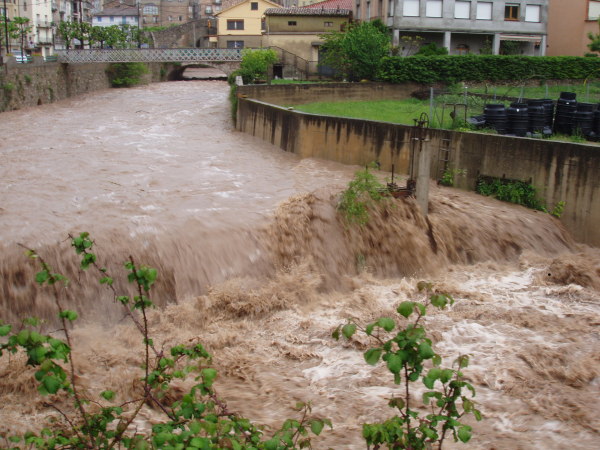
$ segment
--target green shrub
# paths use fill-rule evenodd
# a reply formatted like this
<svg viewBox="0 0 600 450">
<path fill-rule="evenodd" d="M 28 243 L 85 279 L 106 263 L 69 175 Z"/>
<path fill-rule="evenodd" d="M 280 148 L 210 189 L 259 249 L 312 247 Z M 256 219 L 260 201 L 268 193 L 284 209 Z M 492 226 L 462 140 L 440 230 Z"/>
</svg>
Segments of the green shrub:
<svg viewBox="0 0 600 450">
<path fill-rule="evenodd" d="M 480 176 L 477 181 L 476 192 L 486 196 L 492 196 L 500 200 L 521 205 L 533 209 L 547 212 L 544 202 L 537 197 L 537 189 L 532 185 L 523 181 L 503 179 L 492 177 L 486 177 Z"/>
<path fill-rule="evenodd" d="M 447 435 L 453 437 L 454 441 L 469 442 L 473 428 L 459 421 L 466 415 L 472 414 L 479 421 L 482 417 L 473 400 L 475 389 L 466 379 L 462 371 L 469 363 L 468 355 L 461 355 L 454 362 L 455 368 L 441 368 L 442 358 L 432 349 L 432 341 L 427 336 L 422 320 L 431 305 L 442 310 L 455 301 L 449 295 L 435 292 L 430 283 L 420 282 L 416 287 L 427 295 L 423 302 L 404 301 L 396 308 L 400 318 L 383 317 L 365 326 L 353 319 L 349 319 L 346 324 L 338 326 L 331 335 L 337 340 L 342 336 L 349 340 L 358 332 L 366 336 L 369 341 L 364 357 L 367 363 L 374 366 L 383 361 L 392 375 L 395 384 L 399 386 L 388 402 L 388 406 L 396 410 L 396 415 L 381 423 L 363 424 L 363 435 L 368 448 L 408 449 L 419 450 L 436 448 L 441 449 Z M 419 396 L 412 388 L 419 379 L 428 390 Z M 423 414 L 420 409 L 427 411 Z"/>
<path fill-rule="evenodd" d="M 600 58 L 573 57 L 569 56 L 543 57 L 488 55 L 466 55 L 462 56 L 414 56 L 410 57 L 388 56 L 383 58 L 379 75 L 379 80 L 393 83 L 414 82 L 426 84 L 435 83 L 454 83 L 460 81 L 473 81 L 477 82 L 490 81 L 535 79 L 584 79 L 600 71 Z"/>
<path fill-rule="evenodd" d="M 139 62 L 129 62 L 127 63 L 114 63 L 110 65 L 108 72 L 111 83 L 113 87 L 128 87 L 137 85 L 141 83 L 143 75 L 147 74 L 149 71 L 148 67 L 143 63 Z"/>
<path fill-rule="evenodd" d="M 161 448 L 182 449 L 254 449 L 279 450 L 311 447 L 311 433 L 318 436 L 326 425 L 331 427 L 331 421 L 313 416 L 310 403 L 297 402 L 295 410 L 301 415 L 299 420 L 288 419 L 271 437 L 265 436 L 264 427 L 257 426 L 230 410 L 214 389 L 218 373 L 212 366 L 211 356 L 200 343 L 192 342 L 167 348 L 152 340 L 147 311 L 154 306 L 149 294 L 158 276 L 157 270 L 137 263 L 131 256 L 124 264 L 127 279 L 133 286 L 134 295 L 119 295 L 106 268 L 100 265 L 93 250 L 94 243 L 86 232 L 76 236 L 69 236 L 71 245 L 80 259 L 79 264 L 81 270 L 92 270 L 98 275 L 98 282 L 112 291 L 115 303 L 122 305 L 126 314 L 138 330 L 144 348 L 140 356 L 144 362 L 131 384 L 142 383 L 129 398 L 121 399 L 108 387 L 96 396 L 84 389 L 75 373 L 72 351 L 73 345 L 72 323 L 78 319 L 77 312 L 63 308 L 60 285 L 68 286 L 69 280 L 64 276 L 55 272 L 35 250 L 27 249 L 27 255 L 36 261 L 40 269 L 34 278 L 37 283 L 50 289 L 53 295 L 61 328 L 48 335 L 39 332 L 39 320 L 26 318 L 20 326 L 5 325 L 0 319 L 0 357 L 5 353 L 26 355 L 26 364 L 35 368 L 35 383 L 41 396 L 45 397 L 44 405 L 59 413 L 64 420 L 51 421 L 47 428 L 28 432 L 23 435 L 0 436 L 14 448 L 65 449 L 109 449 L 120 448 L 143 449 Z M 140 430 L 135 422 L 144 405 L 154 405 L 162 418 L 154 421 L 150 430 Z M 195 381 L 189 391 L 172 403 L 167 398 L 174 382 L 191 378 Z M 74 407 L 73 413 L 66 409 L 60 397 L 72 400 Z M 32 428 L 38 423 L 30 422 Z"/>
<path fill-rule="evenodd" d="M 385 186 L 379 182 L 375 176 L 369 172 L 369 166 L 364 169 L 356 172 L 353 180 L 348 184 L 348 188 L 342 192 L 337 208 L 343 212 L 344 216 L 349 223 L 356 223 L 360 225 L 367 224 L 369 217 L 368 212 L 368 208 L 384 198 Z"/>
</svg>

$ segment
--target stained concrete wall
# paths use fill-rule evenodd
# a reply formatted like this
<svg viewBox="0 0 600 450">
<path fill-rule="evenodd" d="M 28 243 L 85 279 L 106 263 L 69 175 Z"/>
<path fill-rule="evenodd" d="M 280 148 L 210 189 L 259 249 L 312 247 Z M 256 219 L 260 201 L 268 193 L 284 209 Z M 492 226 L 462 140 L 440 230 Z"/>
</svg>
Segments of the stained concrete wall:
<svg viewBox="0 0 600 450">
<path fill-rule="evenodd" d="M 21 64 L 10 61 L 0 65 L 0 112 L 49 103 L 70 97 L 110 88 L 110 82 L 106 71 L 111 64 L 65 64 L 44 62 L 42 57 L 35 56 L 33 63 Z M 157 63 L 148 64 L 150 71 L 144 77 L 144 83 L 166 80 L 167 75 L 172 69 L 172 65 Z"/>
<path fill-rule="evenodd" d="M 600 247 L 600 200 L 600 150 L 598 146 L 492 135 L 481 133 L 468 133 L 429 129 L 424 144 L 432 149 L 432 177 L 436 178 L 442 168 L 440 160 L 444 148 L 450 148 L 449 167 L 466 170 L 466 176 L 457 178 L 457 187 L 474 191 L 478 175 L 501 177 L 531 182 L 551 208 L 560 201 L 567 202 L 561 220 L 578 241 Z M 363 165 L 379 160 L 383 169 L 389 171 L 393 163 L 398 173 L 408 173 L 411 153 L 418 144 L 414 127 L 373 121 L 313 115 L 292 110 L 266 102 L 265 98 L 280 101 L 284 104 L 298 104 L 318 100 L 358 98 L 360 92 L 364 99 L 370 99 L 389 89 L 375 84 L 356 84 L 357 92 L 350 85 L 290 85 L 267 87 L 240 87 L 236 127 L 241 130 L 303 157 L 316 157 L 350 164 Z M 413 86 L 404 90 L 405 96 L 412 90 Z M 394 95 L 402 95 L 399 88 Z M 253 95 L 262 99 L 252 99 Z"/>
</svg>

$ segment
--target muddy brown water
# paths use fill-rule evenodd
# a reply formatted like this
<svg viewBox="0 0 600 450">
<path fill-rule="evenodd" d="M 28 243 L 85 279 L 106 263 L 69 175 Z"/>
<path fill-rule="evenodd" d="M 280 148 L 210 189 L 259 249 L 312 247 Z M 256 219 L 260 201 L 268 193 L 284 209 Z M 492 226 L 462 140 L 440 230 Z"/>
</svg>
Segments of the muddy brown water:
<svg viewBox="0 0 600 450">
<path fill-rule="evenodd" d="M 337 196 L 357 168 L 319 160 L 303 160 L 236 131 L 231 126 L 225 82 L 187 81 L 151 85 L 128 90 L 110 90 L 50 105 L 2 114 L 0 153 L 0 319 L 14 323 L 28 314 L 45 318 L 49 328 L 56 312 L 49 293 L 32 285 L 36 269 L 17 244 L 35 248 L 50 264 L 72 280 L 61 296 L 83 316 L 75 330 L 79 382 L 93 395 L 110 385 L 123 399 L 136 392 L 131 380 L 140 376 L 140 337 L 112 301 L 109 292 L 95 285 L 90 274 L 79 275 L 66 236 L 88 230 L 96 240 L 99 259 L 115 274 L 129 255 L 160 270 L 153 299 L 161 306 L 150 315 L 154 340 L 172 344 L 198 339 L 207 346 L 221 375 L 216 386 L 231 408 L 273 428 L 293 414 L 295 401 L 312 401 L 314 414 L 332 419 L 334 427 L 312 442 L 315 448 L 362 449 L 361 424 L 391 417 L 386 401 L 396 390 L 384 368 L 366 366 L 361 355 L 362 343 L 337 343 L 330 338 L 331 330 L 349 316 L 366 321 L 392 313 L 399 301 L 421 298 L 414 285 L 426 278 L 458 300 L 448 311 L 430 313 L 425 324 L 447 363 L 460 354 L 471 354 L 472 365 L 465 371 L 475 387 L 484 422 L 472 423 L 474 437 L 464 448 L 530 449 L 597 448 L 599 443 L 600 343 L 600 256 L 598 250 L 577 245 L 555 217 L 432 184 L 431 213 L 427 223 L 413 203 L 395 202 L 376 210 L 365 228 L 347 227 L 336 211 Z M 0 358 L 0 432 L 36 429 L 54 414 L 43 406 L 21 357 Z M 160 419 L 157 411 L 144 409 L 135 425 L 141 430 Z M 117 289 L 127 290 L 126 283 L 117 281 Z"/>
</svg>

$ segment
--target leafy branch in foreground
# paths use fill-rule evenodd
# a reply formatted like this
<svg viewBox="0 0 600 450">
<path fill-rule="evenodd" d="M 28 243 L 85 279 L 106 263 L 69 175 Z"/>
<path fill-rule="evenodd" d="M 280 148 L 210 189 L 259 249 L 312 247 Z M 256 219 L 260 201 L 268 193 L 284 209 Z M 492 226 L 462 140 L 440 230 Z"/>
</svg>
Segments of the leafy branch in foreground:
<svg viewBox="0 0 600 450">
<path fill-rule="evenodd" d="M 150 335 L 147 311 L 155 306 L 148 295 L 158 275 L 156 269 L 137 264 L 131 256 L 124 264 L 128 280 L 134 287 L 134 295 L 119 295 L 113 285 L 113 277 L 97 263 L 97 257 L 93 250 L 94 243 L 86 232 L 77 236 L 70 236 L 72 246 L 80 257 L 80 269 L 95 268 L 99 274 L 99 282 L 112 290 L 115 301 L 121 303 L 140 332 L 144 348 L 141 383 L 133 397 L 117 403 L 116 393 L 111 389 L 102 390 L 96 399 L 79 386 L 72 351 L 71 323 L 78 319 L 77 312 L 63 308 L 59 287 L 69 282 L 63 275 L 54 272 L 50 265 L 32 249 L 27 249 L 27 255 L 39 262 L 41 269 L 35 276 L 36 283 L 51 286 L 64 336 L 64 340 L 30 329 L 40 324 L 37 320 L 26 319 L 18 330 L 0 320 L 0 358 L 5 351 L 11 354 L 24 353 L 27 357 L 26 365 L 35 367 L 39 393 L 43 396 L 55 395 L 44 404 L 60 415 L 51 427 L 22 435 L 10 435 L 0 431 L 0 438 L 4 439 L 8 448 L 92 449 L 134 448 L 139 449 L 163 448 L 178 449 L 262 449 L 273 450 L 297 448 L 311 448 L 311 433 L 318 436 L 325 426 L 332 427 L 331 421 L 313 416 L 310 403 L 296 403 L 296 409 L 301 416 L 299 420 L 289 419 L 270 437 L 265 436 L 264 427 L 255 425 L 249 420 L 229 410 L 226 403 L 218 395 L 213 386 L 218 373 L 211 365 L 211 356 L 200 343 L 173 346 L 167 351 L 157 350 Z M 152 426 L 151 432 L 141 432 L 132 425 L 144 406 L 154 404 L 163 414 L 163 420 Z M 179 400 L 169 403 L 167 399 L 173 381 L 193 378 L 193 386 Z M 74 409 L 67 408 L 62 401 L 69 398 L 73 401 Z"/>
<path fill-rule="evenodd" d="M 363 435 L 369 448 L 378 449 L 385 445 L 390 449 L 408 449 L 415 450 L 433 448 L 435 444 L 440 450 L 449 432 L 455 441 L 468 442 L 471 437 L 472 428 L 458 420 L 467 414 L 472 414 L 477 420 L 481 420 L 481 414 L 472 398 L 476 395 L 473 386 L 465 380 L 462 370 L 468 366 L 469 358 L 465 355 L 459 356 L 454 362 L 455 369 L 441 368 L 442 358 L 434 352 L 431 341 L 426 335 L 426 331 L 421 322 L 430 306 L 442 309 L 454 302 L 451 296 L 434 292 L 431 283 L 420 282 L 417 288 L 427 294 L 424 302 L 405 301 L 398 306 L 397 312 L 406 319 L 413 317 L 413 321 L 402 327 L 392 318 L 384 317 L 363 327 L 352 319 L 337 327 L 332 335 L 337 340 L 342 336 L 349 341 L 358 330 L 369 337 L 376 345 L 363 353 L 367 364 L 376 365 L 382 359 L 392 374 L 396 385 L 404 385 L 404 389 L 399 389 L 399 395 L 389 399 L 388 406 L 397 410 L 396 415 L 383 423 L 363 424 Z M 413 386 L 419 379 L 428 390 L 422 394 L 421 402 L 416 402 Z M 466 396 L 465 390 L 471 394 Z"/>
</svg>

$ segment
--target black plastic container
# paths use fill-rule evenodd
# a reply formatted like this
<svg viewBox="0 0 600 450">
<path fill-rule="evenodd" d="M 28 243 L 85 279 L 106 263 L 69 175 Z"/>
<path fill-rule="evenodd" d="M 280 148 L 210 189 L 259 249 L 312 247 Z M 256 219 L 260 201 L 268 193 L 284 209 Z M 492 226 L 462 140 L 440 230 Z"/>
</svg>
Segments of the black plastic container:
<svg viewBox="0 0 600 450">
<path fill-rule="evenodd" d="M 578 134 L 585 137 L 589 136 L 593 130 L 593 126 L 594 112 L 596 105 L 591 103 L 577 103 L 577 109 L 573 116 L 573 133 Z"/>
<path fill-rule="evenodd" d="M 535 133 L 541 133 L 546 125 L 546 116 L 544 104 L 544 100 L 529 100 L 527 104 L 529 123 L 528 128 L 530 132 Z"/>
<path fill-rule="evenodd" d="M 511 103 L 511 104 L 507 111 L 509 134 L 513 134 L 517 136 L 523 137 L 527 134 L 529 126 L 529 121 L 527 104 L 514 102 L 516 103 Z"/>
<path fill-rule="evenodd" d="M 562 92 L 557 102 L 554 124 L 554 132 L 562 134 L 571 135 L 573 131 L 574 117 L 577 108 L 576 93 L 566 92 Z"/>
<path fill-rule="evenodd" d="M 503 104 L 487 104 L 484 108 L 484 112 L 485 124 L 496 130 L 498 134 L 506 134 L 508 131 L 508 121 L 506 109 Z"/>
<path fill-rule="evenodd" d="M 554 115 L 555 105 L 553 100 L 551 99 L 543 99 L 543 102 L 545 114 L 545 125 L 548 127 L 552 128 L 554 120 Z"/>
</svg>

